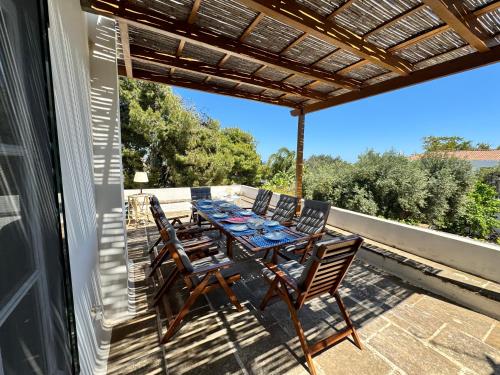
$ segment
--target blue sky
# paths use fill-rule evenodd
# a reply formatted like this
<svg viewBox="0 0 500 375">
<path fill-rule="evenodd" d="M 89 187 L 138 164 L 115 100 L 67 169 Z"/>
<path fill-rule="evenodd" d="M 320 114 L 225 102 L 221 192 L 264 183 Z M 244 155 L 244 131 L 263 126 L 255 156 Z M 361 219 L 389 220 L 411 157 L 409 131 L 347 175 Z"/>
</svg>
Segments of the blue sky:
<svg viewBox="0 0 500 375">
<path fill-rule="evenodd" d="M 370 149 L 382 152 L 391 149 L 409 154 L 421 151 L 422 138 L 427 135 L 446 136 L 461 136 L 476 142 L 486 142 L 496 146 L 500 145 L 500 63 L 496 64 L 366 99 L 306 115 L 304 154 L 306 158 L 313 154 L 328 154 L 341 157 L 348 161 L 355 161 L 360 153 Z M 296 117 L 292 117 L 288 108 L 185 89 L 174 88 L 175 92 L 183 97 L 187 104 L 193 105 L 200 111 L 220 121 L 223 127 L 238 127 L 252 133 L 257 141 L 257 147 L 264 160 L 281 146 L 296 149 Z"/>
</svg>

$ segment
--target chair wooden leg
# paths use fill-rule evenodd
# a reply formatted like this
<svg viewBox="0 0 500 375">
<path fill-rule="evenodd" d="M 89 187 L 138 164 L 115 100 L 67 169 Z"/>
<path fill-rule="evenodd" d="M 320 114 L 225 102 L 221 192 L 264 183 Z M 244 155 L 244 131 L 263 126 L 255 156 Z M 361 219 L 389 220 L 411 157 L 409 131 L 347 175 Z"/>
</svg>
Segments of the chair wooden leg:
<svg viewBox="0 0 500 375">
<path fill-rule="evenodd" d="M 148 275 L 148 277 L 151 277 L 155 272 L 163 263 L 168 254 L 167 246 L 165 246 L 153 261 L 151 265 L 151 270 Z"/>
<path fill-rule="evenodd" d="M 292 302 L 290 297 L 286 285 L 281 287 L 282 292 L 280 293 L 285 301 L 288 307 L 291 317 L 293 323 L 298 336 L 303 351 L 311 374 L 316 375 L 316 370 L 313 361 L 302 326 L 298 318 L 297 312 Z"/>
<path fill-rule="evenodd" d="M 233 304 L 238 310 L 238 311 L 242 311 L 243 309 L 236 296 L 232 290 L 228 285 L 226 281 L 220 272 L 221 271 L 216 271 L 215 275 L 219 283 L 224 290 L 225 292 L 228 296 L 230 300 Z"/>
<path fill-rule="evenodd" d="M 276 277 L 272 282 L 268 290 L 259 307 L 261 311 L 262 310 L 263 311 L 267 305 L 270 299 L 276 294 L 276 290 L 277 284 L 278 282 Z"/>
<path fill-rule="evenodd" d="M 168 291 L 170 287 L 177 278 L 179 274 L 177 268 L 174 268 L 169 274 L 162 284 L 158 289 L 153 297 L 153 306 L 155 306 L 160 300 L 164 294 Z"/>
<path fill-rule="evenodd" d="M 231 259 L 233 259 L 233 239 L 230 235 L 226 235 L 226 252 L 227 256 Z"/>
<path fill-rule="evenodd" d="M 161 242 L 161 236 L 160 236 L 148 251 L 149 254 L 151 254 L 156 246 Z"/>
<path fill-rule="evenodd" d="M 190 308 L 196 300 L 202 293 L 208 283 L 211 273 L 207 273 L 203 279 L 190 294 L 184 305 L 181 310 L 172 323 L 168 328 L 160 343 L 165 344 L 173 335 L 176 331 L 178 327 L 187 313 L 189 312 Z"/>
<path fill-rule="evenodd" d="M 337 303 L 347 325 L 352 329 L 352 333 L 353 339 L 356 345 L 362 350 L 363 346 L 361 341 L 353 324 L 349 316 L 346 308 L 343 301 L 340 296 L 340 295 L 337 290 L 334 294 L 335 300 L 336 298 Z"/>
<path fill-rule="evenodd" d="M 263 257 L 263 259 L 266 259 L 270 251 L 270 249 L 267 249 Z"/>
</svg>

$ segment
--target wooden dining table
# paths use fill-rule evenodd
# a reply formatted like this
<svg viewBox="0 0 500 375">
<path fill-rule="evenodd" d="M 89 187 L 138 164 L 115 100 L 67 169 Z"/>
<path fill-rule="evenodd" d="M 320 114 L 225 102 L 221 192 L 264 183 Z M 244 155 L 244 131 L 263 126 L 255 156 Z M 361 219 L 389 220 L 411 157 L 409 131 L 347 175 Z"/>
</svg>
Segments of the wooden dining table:
<svg viewBox="0 0 500 375">
<path fill-rule="evenodd" d="M 265 251 L 265 255 L 272 251 L 273 261 L 276 261 L 278 249 L 298 243 L 311 240 L 311 235 L 296 231 L 293 227 L 286 227 L 280 224 L 277 229 L 263 225 L 261 229 L 253 229 L 254 233 L 240 234 L 229 229 L 230 222 L 227 221 L 239 217 L 240 222 L 232 224 L 246 224 L 247 219 L 259 218 L 267 222 L 266 218 L 253 214 L 250 216 L 241 215 L 243 211 L 248 211 L 232 203 L 224 201 L 220 201 L 200 200 L 191 202 L 197 210 L 199 215 L 201 216 L 226 236 L 226 253 L 229 258 L 233 258 L 233 246 L 235 241 L 248 250 L 255 253 Z M 287 242 L 264 240 L 265 244 L 258 245 L 256 240 L 258 237 L 262 240 L 264 233 L 272 232 L 282 232 L 287 238 Z M 216 219 L 212 216 L 217 213 L 225 213 L 228 217 L 221 219 Z M 232 207 L 224 207 L 224 204 L 228 204 Z M 252 232 L 251 227 L 245 232 Z M 209 206 L 210 201 L 211 208 L 204 208 Z"/>
</svg>

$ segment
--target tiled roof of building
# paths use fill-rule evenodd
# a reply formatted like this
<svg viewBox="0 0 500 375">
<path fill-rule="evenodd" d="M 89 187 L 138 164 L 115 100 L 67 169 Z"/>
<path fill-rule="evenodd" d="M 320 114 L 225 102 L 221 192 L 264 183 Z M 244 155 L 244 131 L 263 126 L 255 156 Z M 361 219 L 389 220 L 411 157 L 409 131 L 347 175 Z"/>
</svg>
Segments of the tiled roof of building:
<svg viewBox="0 0 500 375">
<path fill-rule="evenodd" d="M 477 150 L 473 151 L 454 151 L 432 152 L 431 154 L 453 157 L 466 160 L 500 160 L 500 150 Z M 417 154 L 410 156 L 410 159 L 415 160 L 422 158 L 425 154 Z"/>
</svg>

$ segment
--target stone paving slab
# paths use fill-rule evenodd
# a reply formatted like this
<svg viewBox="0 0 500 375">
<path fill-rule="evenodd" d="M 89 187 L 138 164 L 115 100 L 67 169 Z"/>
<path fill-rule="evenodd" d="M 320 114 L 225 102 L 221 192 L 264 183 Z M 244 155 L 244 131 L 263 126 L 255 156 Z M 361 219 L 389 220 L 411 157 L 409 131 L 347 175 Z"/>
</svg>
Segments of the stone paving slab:
<svg viewBox="0 0 500 375">
<path fill-rule="evenodd" d="M 261 276 L 262 263 L 257 255 L 235 248 L 236 269 L 241 273 L 241 280 L 233 288 L 245 310 L 239 313 L 219 289 L 197 302 L 197 308 L 189 314 L 181 328 L 165 346 L 159 346 L 154 312 L 149 306 L 153 288 L 146 278 L 145 255 L 147 232 L 142 228 L 131 228 L 129 232 L 129 258 L 133 263 L 130 279 L 136 283 L 133 289 L 133 300 L 141 314 L 128 322 L 114 328 L 108 374 L 145 374 L 164 373 L 164 366 L 173 374 L 307 374 L 307 367 L 285 304 L 279 300 L 261 311 L 257 308 L 269 286 Z M 417 374 L 500 374 L 500 325 L 495 320 L 431 295 L 357 259 L 339 290 L 364 344 L 364 350 L 360 350 L 348 339 L 316 355 L 314 359 L 319 374 Z M 299 315 L 308 339 L 318 339 L 342 329 L 345 325 L 333 297 L 326 295 L 308 302 Z M 180 305 L 186 296 L 180 282 L 177 289 L 168 299 L 175 305 Z M 151 239 L 156 239 L 155 227 L 148 227 Z"/>
</svg>

